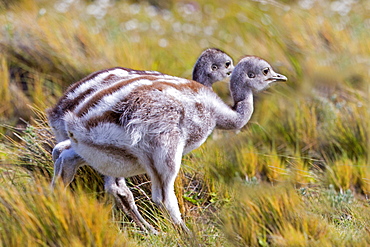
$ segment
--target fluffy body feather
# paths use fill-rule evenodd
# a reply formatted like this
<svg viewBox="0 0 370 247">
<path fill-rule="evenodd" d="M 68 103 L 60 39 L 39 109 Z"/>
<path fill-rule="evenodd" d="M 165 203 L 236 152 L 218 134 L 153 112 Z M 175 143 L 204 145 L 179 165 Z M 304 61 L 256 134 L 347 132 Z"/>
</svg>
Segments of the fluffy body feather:
<svg viewBox="0 0 370 247">
<path fill-rule="evenodd" d="M 214 128 L 227 129 L 240 129 L 248 122 L 253 112 L 253 93 L 265 89 L 273 82 L 286 80 L 286 77 L 276 73 L 267 62 L 260 58 L 251 56 L 247 56 L 240 61 L 233 71 L 230 83 L 230 90 L 234 100 L 234 106 L 229 108 L 210 88 L 191 80 L 159 74 L 155 75 L 132 75 L 92 94 L 74 110 L 67 113 L 64 118 L 66 128 L 73 150 L 79 155 L 91 166 L 106 176 L 115 177 L 126 177 L 146 173 L 150 176 L 152 183 L 152 198 L 159 206 L 163 206 L 171 217 L 174 223 L 182 225 L 186 228 L 182 221 L 174 190 L 174 182 L 181 164 L 182 155 L 200 146 L 206 139 Z"/>
<path fill-rule="evenodd" d="M 64 117 L 67 111 L 82 112 L 91 106 L 85 102 L 101 100 L 100 104 L 87 114 L 95 121 L 90 121 L 92 125 L 107 117 L 113 118 L 117 117 L 117 113 L 121 112 L 124 117 L 121 121 L 127 121 L 130 117 L 131 112 L 135 112 L 135 107 L 141 107 L 154 102 L 133 102 L 130 107 L 123 106 L 130 104 L 123 103 L 115 109 L 113 109 L 113 113 L 102 113 L 111 107 L 115 102 L 115 98 L 124 96 L 125 92 L 115 90 L 127 83 L 127 91 L 131 90 L 137 84 L 150 86 L 151 82 L 142 78 L 140 82 L 134 82 L 138 77 L 147 76 L 157 76 L 161 75 L 161 82 L 174 83 L 173 77 L 154 71 L 140 71 L 119 67 L 96 72 L 69 87 L 69 88 L 54 108 L 48 110 L 48 116 L 49 122 L 56 136 L 58 143 L 53 151 L 54 168 L 53 187 L 58 178 L 62 177 L 66 186 L 73 180 L 77 168 L 85 164 L 85 162 L 71 147 L 71 142 L 68 138 L 65 128 L 65 124 Z M 219 49 L 211 48 L 204 51 L 198 59 L 194 67 L 193 74 L 193 79 L 197 79 L 199 83 L 211 87 L 214 82 L 221 80 L 229 76 L 234 68 L 232 59 L 225 53 Z M 115 197 L 119 207 L 132 217 L 137 224 L 143 229 L 148 229 L 153 232 L 156 232 L 140 215 L 133 201 L 133 196 L 125 184 L 124 178 L 105 177 L 105 189 Z M 135 128 L 135 121 L 131 121 L 129 127 L 132 133 L 131 138 L 132 144 L 138 143 L 141 138 L 141 132 L 159 130 L 165 126 L 152 124 L 149 128 L 140 130 Z M 130 170 L 124 170 L 124 174 L 141 174 L 140 166 Z M 153 116 L 161 113 L 152 111 L 147 123 L 155 119 Z M 185 83 L 186 79 L 182 81 L 176 80 L 177 84 Z M 108 97 L 101 97 L 106 94 L 112 94 Z"/>
<path fill-rule="evenodd" d="M 151 71 L 141 71 L 118 67 L 99 71 L 92 74 L 69 87 L 54 108 L 50 108 L 47 112 L 49 123 L 54 132 L 58 143 L 67 139 L 69 139 L 65 130 L 63 117 L 67 111 L 72 111 L 84 102 L 88 100 L 93 94 L 122 80 L 129 78 L 134 78 L 143 75 L 161 75 L 161 72 Z"/>
</svg>

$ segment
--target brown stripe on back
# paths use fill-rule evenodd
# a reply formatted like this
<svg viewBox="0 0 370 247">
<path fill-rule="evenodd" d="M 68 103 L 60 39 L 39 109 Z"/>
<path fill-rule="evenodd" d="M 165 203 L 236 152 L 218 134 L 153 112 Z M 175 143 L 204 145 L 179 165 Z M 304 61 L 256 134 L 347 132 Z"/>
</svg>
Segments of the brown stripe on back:
<svg viewBox="0 0 370 247">
<path fill-rule="evenodd" d="M 136 89 L 137 91 L 144 90 L 148 90 L 155 89 L 161 91 L 169 87 L 171 87 L 177 90 L 181 91 L 188 90 L 192 91 L 196 93 L 202 88 L 206 88 L 205 86 L 197 82 L 190 80 L 189 79 L 189 83 L 180 83 L 182 84 L 170 83 L 171 82 L 157 80 L 151 85 L 144 85 L 140 86 Z"/>
<path fill-rule="evenodd" d="M 123 112 L 129 113 L 125 111 L 123 107 L 116 107 L 112 106 L 112 109 L 118 109 L 116 110 L 110 110 L 105 112 L 101 115 L 93 118 L 88 119 L 84 124 L 87 129 L 90 129 L 97 126 L 100 123 L 113 123 L 117 125 L 122 125 L 122 120 L 123 122 L 122 116 Z M 204 86 L 196 82 L 186 86 L 186 84 L 181 85 L 164 82 L 156 81 L 158 82 L 154 82 L 152 86 L 148 85 L 144 85 L 140 86 L 128 95 L 132 95 L 135 92 L 141 92 L 154 89 L 161 91 L 169 87 L 175 88 L 179 90 L 189 88 L 193 90 L 197 90 Z M 92 99 L 93 102 L 97 102 L 102 96 L 98 96 L 96 101 Z M 128 80 L 124 83 L 129 83 L 135 79 Z M 122 87 L 127 84 L 121 84 Z M 121 104 L 117 102 L 118 106 Z M 81 109 L 80 113 L 83 110 Z M 103 96 L 105 95 L 107 94 L 103 94 Z M 82 117 L 82 112 L 81 115 Z"/>
<path fill-rule="evenodd" d="M 153 75 L 157 76 L 162 75 L 167 75 L 157 71 L 137 70 L 128 68 L 123 68 L 131 74 L 135 74 L 134 73 L 138 75 Z"/>
<path fill-rule="evenodd" d="M 75 109 L 78 104 L 85 98 L 92 93 L 100 89 L 98 88 L 89 88 L 74 99 L 72 100 L 66 99 L 66 104 L 72 105 L 67 108 L 62 108 L 65 110 L 71 110 Z M 116 75 L 112 74 L 108 75 L 108 76 L 101 80 L 100 84 L 108 84 L 108 85 L 114 82 L 115 81 L 120 79 L 120 77 Z"/>
<path fill-rule="evenodd" d="M 109 74 L 108 76 L 104 78 L 101 82 L 101 84 L 109 84 L 114 81 L 117 80 L 121 79 L 120 78 L 120 77 L 114 74 Z"/>
<path fill-rule="evenodd" d="M 58 102 L 54 107 L 47 109 L 47 113 L 49 118 L 57 119 L 62 117 L 67 110 L 74 110 L 83 99 L 98 89 L 96 88 L 90 88 L 85 91 L 75 98 L 76 99 L 71 100 L 67 98 L 68 94 L 74 91 L 83 84 L 88 81 L 92 80 L 100 74 L 118 69 L 126 71 L 130 74 L 128 76 L 135 74 L 140 75 L 155 75 L 153 76 L 164 75 L 159 72 L 144 71 L 140 70 L 136 70 L 128 68 L 118 67 L 111 68 L 97 71 L 91 74 L 77 82 L 69 86 L 62 97 L 60 98 Z M 106 84 L 110 84 L 117 80 L 123 79 L 121 77 L 114 74 L 110 74 L 99 82 L 101 85 Z"/>
<path fill-rule="evenodd" d="M 89 130 L 92 128 L 96 127 L 99 123 L 113 123 L 119 125 L 121 125 L 120 119 L 122 114 L 122 112 L 108 111 L 105 112 L 100 116 L 95 117 L 88 120 L 84 123 L 85 127 Z"/>
<path fill-rule="evenodd" d="M 88 95 L 95 91 L 93 88 L 89 88 L 83 93 L 78 96 L 72 100 L 70 100 L 66 98 L 64 101 L 60 102 L 60 108 L 62 111 L 63 112 L 67 112 L 65 111 L 69 110 L 73 111 L 82 100 Z"/>
<path fill-rule="evenodd" d="M 189 79 L 189 83 L 175 84 L 167 82 L 159 82 L 157 83 L 163 84 L 167 86 L 173 87 L 174 88 L 180 91 L 182 91 L 188 89 L 195 92 L 196 93 L 202 88 L 206 87 L 205 86 L 197 82 L 190 80 Z M 153 86 L 155 86 L 154 84 Z"/>
<path fill-rule="evenodd" d="M 99 74 L 107 72 L 118 69 L 121 69 L 127 71 L 131 71 L 131 69 L 127 69 L 119 67 L 114 67 L 114 68 L 102 70 L 93 73 L 84 78 L 77 82 L 69 86 L 62 97 L 60 98 L 58 102 L 53 108 L 49 109 L 48 110 L 48 114 L 49 116 L 53 116 L 58 118 L 65 113 L 66 110 L 73 110 L 77 106 L 80 101 L 92 92 L 96 90 L 91 89 L 93 88 L 88 89 L 83 93 L 72 100 L 67 99 L 68 94 L 74 91 L 80 86 L 86 82 L 91 80 L 98 76 Z M 111 74 L 102 80 L 101 84 L 103 84 L 112 81 L 114 78 L 111 76 L 116 76 L 118 80 L 119 77 L 113 74 Z"/>
<path fill-rule="evenodd" d="M 90 108 L 94 107 L 104 96 L 112 94 L 117 91 L 118 91 L 123 87 L 133 82 L 144 79 L 145 80 L 156 80 L 157 78 L 153 76 L 140 76 L 142 77 L 123 80 L 122 82 L 117 83 L 110 87 L 101 90 L 94 95 L 76 114 L 79 117 L 83 116 L 84 114 L 88 112 Z"/>
<path fill-rule="evenodd" d="M 72 92 L 73 91 L 82 84 L 86 82 L 87 81 L 91 80 L 98 76 L 99 74 L 111 71 L 118 69 L 121 69 L 129 72 L 132 69 L 128 69 L 120 67 L 113 67 L 115 68 L 103 69 L 105 70 L 100 70 L 91 74 L 77 82 L 73 84 L 69 87 L 67 89 L 65 92 L 63 97 L 66 97 L 68 93 Z"/>
<path fill-rule="evenodd" d="M 79 81 L 75 83 L 74 83 L 67 88 L 60 100 L 61 101 L 62 101 L 67 97 L 68 93 L 72 92 L 75 90 L 84 83 L 95 78 L 96 77 L 100 74 L 103 73 L 119 69 L 126 71 L 130 73 L 135 72 L 135 74 L 144 75 L 164 75 L 161 73 L 155 73 L 147 71 L 137 70 L 132 69 L 128 68 L 118 67 L 115 67 L 111 68 L 97 71 L 93 73 L 92 73 Z M 113 77 L 119 78 L 121 78 L 116 75 L 112 74 L 109 74 L 101 83 L 103 84 L 113 79 Z"/>
</svg>

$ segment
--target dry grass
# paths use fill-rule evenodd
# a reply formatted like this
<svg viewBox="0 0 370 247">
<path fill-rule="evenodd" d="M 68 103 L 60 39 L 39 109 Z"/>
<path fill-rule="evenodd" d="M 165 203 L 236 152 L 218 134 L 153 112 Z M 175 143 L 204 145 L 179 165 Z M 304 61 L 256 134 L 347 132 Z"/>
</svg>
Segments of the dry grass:
<svg viewBox="0 0 370 247">
<path fill-rule="evenodd" d="M 342 1 L 254 1 L 232 2 L 204 0 L 200 3 L 180 1 L 148 1 L 160 7 L 154 7 L 146 2 L 117 1 L 110 6 L 104 1 L 18 1 L 10 4 L 0 1 L 0 99 L 1 140 L 0 147 L 0 246 L 109 246 L 122 244 L 148 246 L 364 246 L 370 244 L 370 212 L 368 207 L 370 187 L 369 148 L 369 73 L 370 49 L 368 12 L 370 8 L 369 1 L 354 2 L 345 8 Z M 271 62 L 276 70 L 289 77 L 288 83 L 277 85 L 256 97 L 254 114 L 247 126 L 240 131 L 216 131 L 202 147 L 184 157 L 182 171 L 176 189 L 186 221 L 194 234 L 189 237 L 179 234 L 149 200 L 150 185 L 144 177 L 130 179 L 140 209 L 148 220 L 165 234 L 157 236 L 143 236 L 131 222 L 118 211 L 110 209 L 102 190 L 101 176 L 87 168 L 79 173 L 70 193 L 58 187 L 56 193 L 49 193 L 47 183 L 53 171 L 50 153 L 54 141 L 44 117 L 45 108 L 52 106 L 67 86 L 96 70 L 117 66 L 159 71 L 170 74 L 190 78 L 192 65 L 203 49 L 211 46 L 223 49 L 237 60 L 245 54 L 258 55 Z M 217 84 L 215 90 L 230 103 L 226 84 Z"/>
<path fill-rule="evenodd" d="M 133 246 L 133 242 L 128 237 L 126 233 L 117 231 L 117 227 L 110 220 L 111 211 L 110 206 L 98 201 L 92 196 L 87 194 L 80 189 L 72 193 L 61 188 L 57 188 L 54 192 L 48 189 L 48 182 L 39 175 L 40 180 L 36 179 L 30 180 L 25 188 L 2 184 L 2 189 L 0 193 L 0 209 L 1 217 L 0 238 L 1 246 Z"/>
</svg>

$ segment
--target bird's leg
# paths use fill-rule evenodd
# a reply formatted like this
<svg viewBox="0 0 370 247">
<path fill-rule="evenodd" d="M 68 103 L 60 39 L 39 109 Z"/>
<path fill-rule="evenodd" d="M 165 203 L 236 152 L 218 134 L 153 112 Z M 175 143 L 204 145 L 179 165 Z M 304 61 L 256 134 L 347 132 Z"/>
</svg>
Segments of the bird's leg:
<svg viewBox="0 0 370 247">
<path fill-rule="evenodd" d="M 143 218 L 139 212 L 135 203 L 134 198 L 131 191 L 127 186 L 124 178 L 117 178 L 105 176 L 105 190 L 109 193 L 113 195 L 118 206 L 122 210 L 130 217 L 134 220 L 134 221 L 142 230 L 146 232 L 148 230 L 155 235 L 159 233 Z"/>
<path fill-rule="evenodd" d="M 178 204 L 178 201 L 174 191 L 174 186 L 175 180 L 179 170 L 181 163 L 181 159 L 183 150 L 183 146 L 175 143 L 175 145 L 166 145 L 166 147 L 158 147 L 153 154 L 151 159 L 153 163 L 149 169 L 149 174 L 151 178 L 152 182 L 152 198 L 155 203 L 165 212 L 167 212 L 174 224 L 181 227 L 184 231 L 189 232 L 189 230 L 186 226 L 182 219 Z"/>
<path fill-rule="evenodd" d="M 179 211 L 178 201 L 174 191 L 174 179 L 167 180 L 162 177 L 159 179 L 152 179 L 152 196 L 153 200 L 162 211 L 168 215 L 169 215 L 176 228 L 179 227 L 187 233 L 191 233 L 182 219 L 180 209 Z M 161 183 L 161 178 L 163 180 Z M 176 175 L 173 177 L 176 178 Z"/>
</svg>

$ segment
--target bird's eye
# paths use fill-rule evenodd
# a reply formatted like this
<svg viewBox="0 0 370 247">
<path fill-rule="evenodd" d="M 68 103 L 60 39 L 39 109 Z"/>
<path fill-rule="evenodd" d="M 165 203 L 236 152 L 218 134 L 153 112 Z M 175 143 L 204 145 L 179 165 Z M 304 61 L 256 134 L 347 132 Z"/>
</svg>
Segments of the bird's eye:
<svg viewBox="0 0 370 247">
<path fill-rule="evenodd" d="M 265 76 L 269 73 L 269 68 L 267 67 L 268 68 L 264 68 L 262 71 Z"/>
<path fill-rule="evenodd" d="M 248 72 L 248 77 L 250 78 L 254 78 L 255 76 L 256 75 L 252 72 Z"/>
<path fill-rule="evenodd" d="M 225 67 L 228 68 L 230 67 L 231 63 L 232 62 L 228 61 L 225 63 Z"/>
<path fill-rule="evenodd" d="M 211 67 L 213 71 L 217 70 L 218 68 L 218 66 L 214 64 L 211 66 Z"/>
</svg>

